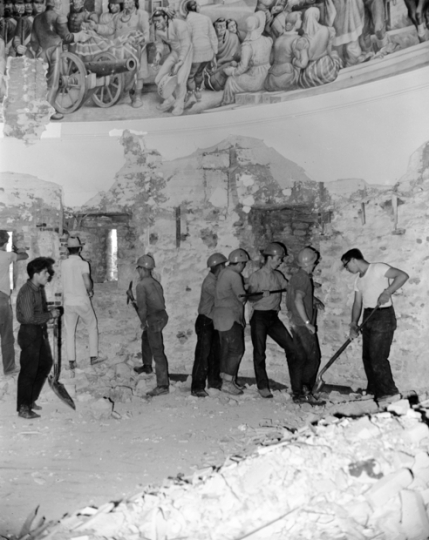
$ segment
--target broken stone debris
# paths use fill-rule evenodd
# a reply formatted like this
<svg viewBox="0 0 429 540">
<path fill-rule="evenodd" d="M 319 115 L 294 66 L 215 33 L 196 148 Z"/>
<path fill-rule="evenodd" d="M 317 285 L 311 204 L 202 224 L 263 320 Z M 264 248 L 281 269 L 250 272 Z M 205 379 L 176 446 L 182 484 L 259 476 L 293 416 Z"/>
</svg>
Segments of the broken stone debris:
<svg viewBox="0 0 429 540">
<path fill-rule="evenodd" d="M 165 481 L 161 487 L 148 486 L 142 493 L 99 508 L 90 507 L 63 518 L 59 523 L 53 524 L 39 537 L 51 540 L 86 538 L 90 540 L 106 539 L 125 540 L 133 539 L 166 540 L 177 538 L 207 540 L 223 539 L 240 540 L 247 538 L 278 540 L 286 538 L 292 540 L 345 539 L 426 540 L 429 536 L 429 438 L 421 436 L 426 426 L 421 417 L 426 417 L 426 409 L 419 412 L 409 410 L 401 416 L 386 412 L 366 416 L 357 420 L 328 418 L 315 425 L 306 425 L 294 433 L 284 429 L 285 437 L 273 444 L 268 432 L 271 428 L 279 435 L 279 427 L 266 425 L 267 443 L 248 456 L 230 456 L 221 468 L 212 467 L 199 471 L 188 477 L 182 475 Z"/>
</svg>

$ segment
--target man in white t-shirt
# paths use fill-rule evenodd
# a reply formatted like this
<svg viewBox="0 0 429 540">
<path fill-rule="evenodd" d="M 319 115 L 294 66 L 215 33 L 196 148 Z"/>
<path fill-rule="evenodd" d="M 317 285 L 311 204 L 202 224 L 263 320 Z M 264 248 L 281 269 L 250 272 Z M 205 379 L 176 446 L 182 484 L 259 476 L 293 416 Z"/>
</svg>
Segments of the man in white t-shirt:
<svg viewBox="0 0 429 540">
<path fill-rule="evenodd" d="M 28 254 L 22 250 L 15 250 L 11 252 L 6 251 L 9 238 L 9 233 L 5 230 L 0 230 L 0 331 L 3 368 L 5 375 L 12 375 L 19 371 L 15 363 L 14 339 L 13 330 L 13 316 L 10 298 L 11 291 L 10 276 L 10 264 L 28 258 Z"/>
<path fill-rule="evenodd" d="M 370 315 L 374 308 L 378 306 L 377 310 L 371 317 L 362 329 L 363 341 L 363 362 L 368 382 L 367 393 L 373 395 L 380 406 L 387 405 L 401 398 L 393 378 L 389 360 L 390 349 L 396 327 L 396 318 L 391 297 L 409 278 L 408 274 L 385 263 L 370 263 L 365 260 L 360 250 L 355 248 L 343 253 L 341 260 L 345 269 L 351 273 L 357 274 L 354 287 L 355 295 L 352 311 L 350 330 L 350 338 L 355 339 L 358 335 L 358 322 L 363 308 L 363 322 Z"/>
<path fill-rule="evenodd" d="M 66 336 L 66 349 L 71 371 L 76 368 L 76 352 L 75 337 L 76 327 L 79 319 L 82 319 L 87 328 L 89 340 L 90 364 L 94 365 L 106 360 L 98 356 L 98 328 L 97 321 L 91 301 L 93 294 L 93 284 L 90 275 L 89 263 L 81 258 L 80 253 L 82 249 L 82 245 L 78 237 L 69 237 L 67 245 L 69 254 L 68 259 L 62 261 L 61 268 L 62 281 L 64 304 L 64 321 Z"/>
</svg>

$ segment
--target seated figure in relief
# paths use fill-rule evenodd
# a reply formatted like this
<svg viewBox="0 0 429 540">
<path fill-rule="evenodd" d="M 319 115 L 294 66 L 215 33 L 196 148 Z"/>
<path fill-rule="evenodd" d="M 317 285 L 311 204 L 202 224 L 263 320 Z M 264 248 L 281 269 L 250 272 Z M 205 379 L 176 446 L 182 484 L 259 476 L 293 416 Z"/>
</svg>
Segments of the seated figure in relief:
<svg viewBox="0 0 429 540">
<path fill-rule="evenodd" d="M 274 62 L 270 68 L 263 87 L 268 91 L 278 91 L 290 89 L 297 86 L 302 67 L 308 65 L 308 58 L 307 51 L 308 43 L 306 39 L 299 36 L 298 32 L 302 25 L 301 12 L 297 11 L 286 14 L 285 23 L 285 29 L 282 35 L 277 38 L 274 44 L 272 57 Z"/>
<path fill-rule="evenodd" d="M 332 43 L 335 37 L 335 32 L 334 28 L 319 24 L 320 12 L 318 8 L 312 7 L 306 10 L 303 20 L 303 27 L 304 37 L 308 42 L 307 50 L 308 62 L 301 72 L 299 78 L 298 85 L 302 88 L 308 88 L 326 84 L 332 82 L 337 78 L 339 70 L 342 66 L 341 60 L 337 52 L 332 49 Z"/>
<path fill-rule="evenodd" d="M 262 11 L 258 11 L 246 19 L 246 28 L 247 32 L 241 48 L 241 59 L 236 68 L 232 66 L 224 68 L 224 72 L 228 77 L 225 87 L 223 96 L 222 105 L 230 104 L 235 102 L 235 94 L 245 92 L 254 92 L 261 91 L 264 87 L 264 82 L 270 66 L 270 57 L 273 41 L 271 37 L 266 37 L 262 35 L 265 27 L 266 17 Z"/>
</svg>

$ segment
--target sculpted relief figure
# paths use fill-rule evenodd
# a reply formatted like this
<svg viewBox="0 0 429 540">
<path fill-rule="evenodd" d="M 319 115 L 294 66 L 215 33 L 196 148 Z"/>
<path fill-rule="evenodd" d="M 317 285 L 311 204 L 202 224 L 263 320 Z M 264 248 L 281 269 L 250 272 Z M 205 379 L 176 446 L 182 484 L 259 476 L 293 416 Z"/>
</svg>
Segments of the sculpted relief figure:
<svg viewBox="0 0 429 540">
<path fill-rule="evenodd" d="M 318 8 L 312 7 L 305 11 L 303 25 L 304 37 L 307 42 L 307 52 L 308 62 L 302 71 L 299 78 L 299 86 L 303 88 L 308 88 L 325 84 L 332 82 L 337 78 L 341 63 L 338 53 L 332 49 L 332 42 L 335 37 L 335 30 L 331 27 L 324 26 L 319 24 L 320 12 Z"/>
<path fill-rule="evenodd" d="M 210 90 L 219 91 L 224 89 L 226 83 L 227 77 L 223 69 L 230 66 L 237 66 L 240 59 L 241 46 L 237 34 L 230 32 L 227 28 L 227 23 L 225 18 L 221 17 L 214 22 L 214 25 L 218 41 L 218 52 L 216 56 L 216 60 L 213 64 L 210 69 L 206 70 L 205 79 L 205 87 Z"/>
<path fill-rule="evenodd" d="M 179 19 L 173 18 L 174 15 L 166 10 L 159 9 L 154 12 L 152 18 L 155 28 L 155 43 L 157 52 L 155 62 L 159 64 L 161 60 L 165 45 L 169 46 L 170 52 L 161 67 L 154 81 L 158 86 L 158 91 L 164 100 L 157 108 L 162 111 L 167 111 L 173 108 L 172 114 L 178 116 L 183 115 L 187 81 L 192 65 L 193 51 L 191 37 L 187 23 Z M 162 93 L 165 86 L 165 82 L 169 76 L 173 76 L 169 81 L 173 86 L 172 92 L 167 95 Z"/>
<path fill-rule="evenodd" d="M 218 39 L 212 23 L 209 17 L 200 13 L 196 0 L 189 0 L 185 6 L 188 13 L 186 19 L 191 37 L 193 53 L 191 70 L 188 77 L 187 84 L 188 94 L 186 100 L 186 106 L 192 105 L 192 100 L 197 101 L 201 101 L 201 93 L 203 81 L 203 73 L 206 68 L 216 57 L 218 50 Z"/>
<path fill-rule="evenodd" d="M 235 94 L 242 92 L 253 92 L 262 90 L 264 87 L 264 82 L 270 66 L 270 55 L 273 41 L 271 37 L 266 37 L 262 35 L 265 25 L 265 15 L 261 10 L 246 19 L 246 28 L 247 32 L 246 37 L 242 45 L 240 63 L 235 67 L 230 66 L 223 70 L 228 77 L 225 87 L 223 96 L 222 105 L 234 103 L 235 99 Z"/>
<path fill-rule="evenodd" d="M 285 30 L 275 41 L 273 49 L 273 63 L 270 68 L 263 87 L 268 91 L 276 91 L 285 90 L 296 87 L 301 72 L 301 68 L 308 64 L 307 45 L 307 41 L 299 36 L 298 32 L 302 25 L 301 12 L 296 12 L 288 13 L 285 20 Z"/>
</svg>

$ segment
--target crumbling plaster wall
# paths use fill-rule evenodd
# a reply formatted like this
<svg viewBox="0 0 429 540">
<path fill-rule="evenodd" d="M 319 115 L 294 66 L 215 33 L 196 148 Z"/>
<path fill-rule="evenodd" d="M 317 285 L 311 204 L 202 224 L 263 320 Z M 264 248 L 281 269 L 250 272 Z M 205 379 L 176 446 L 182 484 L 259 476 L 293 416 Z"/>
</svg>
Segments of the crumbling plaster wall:
<svg viewBox="0 0 429 540">
<path fill-rule="evenodd" d="M 394 374 L 401 388 L 425 386 L 428 322 L 427 243 L 429 239 L 428 222 L 428 145 L 424 145 L 411 157 L 408 172 L 394 187 L 369 186 L 362 179 L 350 179 L 324 184 L 311 181 L 299 166 L 285 159 L 259 140 L 241 137 L 230 137 L 214 147 L 200 150 L 185 158 L 164 163 L 158 151 L 146 147 L 144 137 L 125 131 L 121 141 L 124 148 L 125 164 L 115 177 L 115 182 L 109 191 L 100 193 L 78 210 L 82 214 L 114 212 L 130 215 L 129 226 L 119 231 L 119 283 L 97 284 L 94 305 L 99 319 L 101 352 L 108 355 L 112 363 L 126 357 L 138 355 L 140 348 L 140 331 L 138 319 L 130 306 L 126 306 L 124 290 L 132 279 L 136 283 L 135 259 L 146 251 L 154 255 L 157 263 L 155 274 L 163 284 L 170 320 L 165 332 L 167 354 L 173 371 L 190 373 L 196 339 L 193 326 L 196 317 L 201 283 L 206 273 L 206 259 L 214 251 L 228 252 L 239 246 L 246 248 L 253 259 L 244 273 L 248 275 L 259 266 L 259 250 L 270 237 L 261 233 L 250 218 L 255 210 L 291 208 L 304 205 L 314 211 L 315 221 L 309 224 L 305 239 L 321 251 L 322 259 L 316 271 L 317 295 L 325 302 L 326 310 L 319 315 L 318 323 L 323 362 L 327 360 L 346 339 L 353 295 L 353 275 L 341 271 L 340 254 L 352 247 L 359 247 L 369 261 L 385 261 L 408 272 L 411 279 L 395 297 L 398 325 L 391 356 Z M 60 255 L 61 205 L 61 188 L 55 184 L 41 181 L 27 175 L 3 174 L 1 197 L 1 227 L 15 230 L 22 238 L 22 245 L 30 248 L 30 257 L 47 254 L 58 260 Z M 329 382 L 364 386 L 365 379 L 361 365 L 361 343 L 356 339 L 324 377 Z M 294 258 L 296 247 L 292 241 L 296 223 L 281 228 L 278 219 L 271 231 L 272 239 L 285 241 L 291 253 L 283 270 L 289 275 L 296 269 Z M 275 344 L 268 341 L 268 366 L 271 377 L 287 384 L 288 378 L 284 355 Z M 244 375 L 252 375 L 252 347 L 248 328 L 246 334 L 246 351 L 241 370 Z M 78 359 L 87 356 L 87 339 L 78 340 Z M 392 195 L 398 199 L 398 220 L 395 227 Z M 49 286 L 52 299 L 59 288 L 55 283 Z M 91 261 L 92 249 L 86 249 L 83 256 Z M 21 263 L 21 284 L 25 276 L 25 265 Z M 85 229 L 75 229 L 85 241 Z M 79 328 L 79 336 L 85 338 L 85 329 Z M 280 317 L 288 324 L 284 310 Z"/>
<path fill-rule="evenodd" d="M 352 247 L 359 247 L 370 261 L 385 261 L 408 272 L 411 280 L 394 298 L 399 320 L 391 357 L 394 373 L 401 388 L 424 385 L 421 375 L 426 372 L 425 359 L 427 344 L 427 308 L 421 299 L 427 297 L 427 284 L 424 275 L 425 258 L 422 250 L 429 238 L 426 223 L 427 187 L 423 179 L 427 165 L 421 156 L 427 151 L 421 148 L 412 158 L 406 178 L 394 187 L 370 186 L 360 179 L 351 179 L 323 185 L 307 178 L 301 168 L 286 160 L 280 165 L 278 156 L 256 139 L 230 137 L 215 147 L 198 151 L 188 157 L 164 163 L 157 152 L 146 148 L 143 137 L 125 132 L 122 139 L 127 164 L 118 172 L 113 189 L 90 200 L 84 211 L 127 209 L 131 214 L 135 240 L 120 257 L 120 289 L 137 279 L 134 268 L 136 257 L 144 252 L 152 252 L 157 262 L 156 274 L 163 284 L 170 320 L 165 332 L 167 353 L 174 370 L 190 372 L 195 344 L 194 321 L 196 316 L 201 283 L 207 271 L 205 265 L 207 257 L 216 250 L 226 253 L 239 246 L 247 249 L 252 259 L 244 275 L 250 274 L 259 264 L 259 239 L 248 218 L 252 208 L 278 208 L 310 202 L 316 215 L 330 215 L 328 222 L 318 222 L 312 231 L 312 244 L 321 251 L 322 260 L 316 272 L 315 281 L 321 284 L 316 293 L 326 303 L 326 311 L 319 315 L 319 331 L 323 361 L 327 360 L 347 338 L 353 294 L 353 276 L 341 271 L 340 254 Z M 364 387 L 365 379 L 361 365 L 361 343 L 356 339 L 325 377 L 332 382 Z M 273 377 L 288 382 L 284 356 L 275 344 L 268 342 L 268 366 Z M 246 351 L 241 370 L 244 375 L 252 375 L 251 343 L 248 330 L 246 336 Z M 405 228 L 405 234 L 393 234 L 395 228 L 392 195 L 397 195 L 399 204 L 397 232 Z M 293 254 L 285 268 L 287 275 L 294 271 Z M 270 157 L 264 164 L 264 149 Z M 362 217 L 362 202 L 365 209 L 365 224 Z M 281 316 L 288 325 L 286 313 Z M 137 340 L 132 346 L 138 350 Z"/>
</svg>

